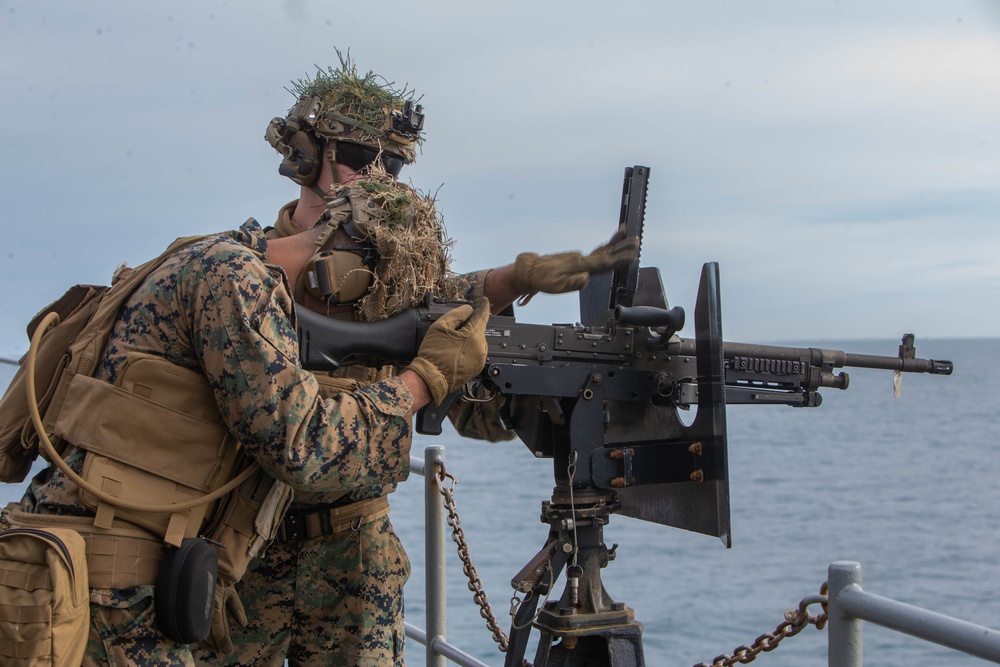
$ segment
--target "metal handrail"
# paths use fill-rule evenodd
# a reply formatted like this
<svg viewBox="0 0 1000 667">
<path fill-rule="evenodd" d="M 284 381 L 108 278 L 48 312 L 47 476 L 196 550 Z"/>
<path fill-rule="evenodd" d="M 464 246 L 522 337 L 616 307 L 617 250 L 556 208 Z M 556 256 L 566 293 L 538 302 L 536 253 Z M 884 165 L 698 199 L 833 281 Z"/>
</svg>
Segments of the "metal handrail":
<svg viewBox="0 0 1000 667">
<path fill-rule="evenodd" d="M 861 587 L 861 567 L 859 563 L 848 561 L 836 561 L 829 566 L 829 574 L 828 667 L 862 667 L 862 621 L 867 621 L 1000 664 L 1000 631 L 971 623 L 884 597 L 865 592 Z"/>
<path fill-rule="evenodd" d="M 446 667 L 446 659 L 464 667 L 490 667 L 484 663 L 446 642 L 446 595 L 445 576 L 446 572 L 445 523 L 445 512 L 439 487 L 438 477 L 435 471 L 438 463 L 444 465 L 445 447 L 440 445 L 432 445 L 425 448 L 425 460 L 410 455 L 410 472 L 424 476 L 425 526 L 425 560 L 426 630 L 404 622 L 405 636 L 426 647 L 426 667 Z"/>
</svg>

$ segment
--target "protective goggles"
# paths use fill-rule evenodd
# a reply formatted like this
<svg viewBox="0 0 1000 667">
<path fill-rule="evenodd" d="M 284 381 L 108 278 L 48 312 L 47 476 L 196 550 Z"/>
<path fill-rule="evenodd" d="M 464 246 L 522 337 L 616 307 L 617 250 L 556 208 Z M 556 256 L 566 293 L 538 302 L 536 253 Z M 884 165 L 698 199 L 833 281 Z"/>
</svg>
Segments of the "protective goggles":
<svg viewBox="0 0 1000 667">
<path fill-rule="evenodd" d="M 380 160 L 387 173 L 391 174 L 394 178 L 398 177 L 405 162 L 403 158 L 383 151 L 379 151 L 366 146 L 343 142 L 336 142 L 336 161 L 347 166 L 356 171 L 360 171 L 373 164 L 376 160 Z"/>
</svg>

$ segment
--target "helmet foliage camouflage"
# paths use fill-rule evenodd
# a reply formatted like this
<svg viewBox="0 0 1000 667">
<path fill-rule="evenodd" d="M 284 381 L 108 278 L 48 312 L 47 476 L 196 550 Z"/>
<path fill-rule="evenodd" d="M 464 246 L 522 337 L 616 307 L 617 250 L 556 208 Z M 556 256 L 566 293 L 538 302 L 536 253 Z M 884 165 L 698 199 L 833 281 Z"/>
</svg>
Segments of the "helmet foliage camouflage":
<svg viewBox="0 0 1000 667">
<path fill-rule="evenodd" d="M 414 99 L 415 92 L 405 87 L 398 89 L 394 84 L 371 72 L 360 75 L 353 60 L 338 50 L 339 68 L 318 68 L 314 76 L 292 82 L 289 92 L 297 96 L 298 100 L 286 117 L 272 119 L 265 137 L 286 159 L 280 172 L 298 182 L 315 180 L 323 149 L 314 139 L 354 144 L 396 156 L 406 163 L 412 163 L 416 156 L 416 148 L 422 141 L 423 116 L 422 107 Z"/>
<path fill-rule="evenodd" d="M 369 290 L 356 306 L 356 316 L 363 321 L 377 321 L 422 304 L 429 294 L 446 295 L 446 280 L 450 274 L 450 249 L 452 245 L 432 197 L 394 179 L 383 170 L 376 167 L 368 174 L 343 190 L 351 201 L 353 225 L 359 235 L 374 248 L 377 260 L 372 272 Z"/>
</svg>

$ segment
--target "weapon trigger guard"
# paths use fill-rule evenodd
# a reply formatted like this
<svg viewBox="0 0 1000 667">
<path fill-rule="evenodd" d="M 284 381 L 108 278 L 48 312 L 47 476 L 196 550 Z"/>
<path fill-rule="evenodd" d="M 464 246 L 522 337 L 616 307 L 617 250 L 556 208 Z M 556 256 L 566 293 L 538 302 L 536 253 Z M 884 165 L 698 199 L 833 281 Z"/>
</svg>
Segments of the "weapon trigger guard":
<svg viewBox="0 0 1000 667">
<path fill-rule="evenodd" d="M 492 383 L 488 386 L 478 379 L 474 378 L 463 385 L 461 391 L 461 399 L 470 403 L 486 403 L 490 402 L 499 394 L 499 390 Z M 484 386 L 487 395 L 480 397 L 476 395 L 476 390 Z"/>
</svg>

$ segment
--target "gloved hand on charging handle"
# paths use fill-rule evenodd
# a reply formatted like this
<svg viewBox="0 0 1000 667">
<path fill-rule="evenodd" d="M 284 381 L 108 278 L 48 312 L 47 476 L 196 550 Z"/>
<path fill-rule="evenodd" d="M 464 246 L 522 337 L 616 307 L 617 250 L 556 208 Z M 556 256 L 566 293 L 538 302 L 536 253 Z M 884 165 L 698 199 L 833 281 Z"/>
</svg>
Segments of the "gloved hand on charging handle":
<svg viewBox="0 0 1000 667">
<path fill-rule="evenodd" d="M 567 252 L 544 255 L 533 253 L 520 253 L 513 264 L 512 287 L 521 297 L 518 305 L 524 305 L 538 292 L 558 294 L 579 290 L 586 286 L 591 274 L 597 274 L 623 267 L 636 258 L 639 246 L 639 239 L 626 239 L 626 230 L 621 226 L 608 242 L 598 247 L 588 255 L 577 252 Z"/>
</svg>

